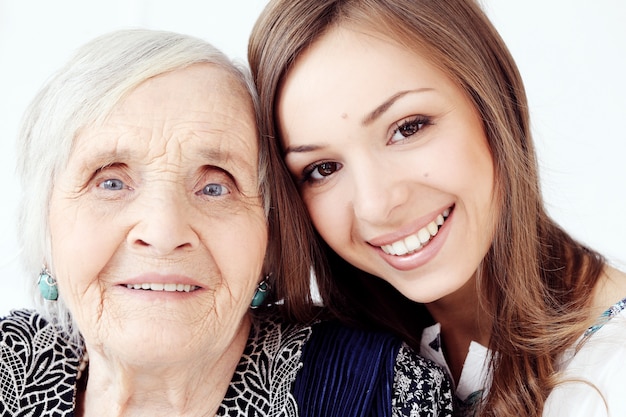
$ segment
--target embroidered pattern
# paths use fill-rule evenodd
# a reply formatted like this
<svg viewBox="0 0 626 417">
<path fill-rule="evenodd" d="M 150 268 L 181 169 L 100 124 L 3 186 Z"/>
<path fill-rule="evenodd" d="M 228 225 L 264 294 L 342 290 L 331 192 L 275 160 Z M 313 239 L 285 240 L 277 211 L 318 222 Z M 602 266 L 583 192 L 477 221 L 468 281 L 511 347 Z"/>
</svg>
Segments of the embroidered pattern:
<svg viewBox="0 0 626 417">
<path fill-rule="evenodd" d="M 291 387 L 298 371 L 301 367 L 300 359 L 303 346 L 310 337 L 312 331 L 311 327 L 281 326 L 277 322 L 268 320 L 254 326 L 248 343 L 226 395 L 218 411 L 217 416 L 241 417 L 256 416 L 281 417 L 298 417 L 297 405 L 291 391 Z"/>
<path fill-rule="evenodd" d="M 38 315 L 26 310 L 14 311 L 9 317 L 0 320 L 0 408 L 2 416 L 49 416 L 60 417 L 72 414 L 75 382 L 79 364 L 77 349 L 69 345 L 54 326 Z"/>
<path fill-rule="evenodd" d="M 392 417 L 401 417 L 453 416 L 451 386 L 449 381 L 439 369 L 434 364 L 418 355 L 403 343 L 396 358 L 392 403 Z M 440 404 L 445 404 L 445 409 L 439 409 Z"/>
</svg>

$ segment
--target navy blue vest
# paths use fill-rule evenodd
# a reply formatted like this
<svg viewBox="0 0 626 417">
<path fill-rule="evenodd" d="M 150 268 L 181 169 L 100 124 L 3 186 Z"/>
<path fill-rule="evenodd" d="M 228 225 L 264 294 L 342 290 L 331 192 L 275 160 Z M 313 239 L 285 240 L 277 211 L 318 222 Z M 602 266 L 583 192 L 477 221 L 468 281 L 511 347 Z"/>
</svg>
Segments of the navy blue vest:
<svg viewBox="0 0 626 417">
<path fill-rule="evenodd" d="M 302 357 L 303 367 L 295 380 L 293 393 L 299 407 L 300 417 L 391 417 L 392 411 L 391 403 L 395 362 L 401 343 L 397 338 L 384 333 L 366 332 L 345 327 L 333 322 L 325 322 L 314 325 L 311 338 L 303 348 Z"/>
</svg>

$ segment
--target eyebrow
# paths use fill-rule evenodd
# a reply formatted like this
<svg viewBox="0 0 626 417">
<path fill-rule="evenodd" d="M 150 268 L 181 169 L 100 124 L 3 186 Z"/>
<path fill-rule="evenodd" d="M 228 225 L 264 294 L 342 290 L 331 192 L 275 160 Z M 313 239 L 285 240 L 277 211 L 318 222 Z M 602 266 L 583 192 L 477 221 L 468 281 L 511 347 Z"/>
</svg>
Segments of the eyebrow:
<svg viewBox="0 0 626 417">
<path fill-rule="evenodd" d="M 106 168 L 121 162 L 133 159 L 133 153 L 127 150 L 117 150 L 119 149 L 109 150 L 97 149 L 96 151 L 88 154 L 82 161 L 82 166 L 89 169 L 97 165 L 99 170 L 100 169 Z"/>
<path fill-rule="evenodd" d="M 322 148 L 322 146 L 316 145 L 304 145 L 300 146 L 293 146 L 295 147 L 287 146 L 283 152 L 283 156 L 285 156 L 290 153 L 303 153 L 310 152 L 318 150 Z"/>
<path fill-rule="evenodd" d="M 144 155 L 138 157 L 136 150 L 116 148 L 112 150 L 108 149 L 99 149 L 87 156 L 83 162 L 84 165 L 89 167 L 97 165 L 102 168 L 121 162 L 125 163 L 135 161 Z M 215 165 L 226 164 L 230 162 L 238 166 L 252 166 L 257 160 L 249 161 L 244 157 L 235 152 L 227 151 L 213 147 L 203 147 L 195 152 L 205 163 L 210 165 L 215 164 Z"/>
<path fill-rule="evenodd" d="M 399 99 L 408 94 L 415 93 L 420 93 L 434 90 L 431 88 L 419 88 L 421 89 L 407 90 L 401 91 L 395 94 L 390 97 L 377 107 L 364 118 L 361 123 L 365 126 L 373 122 L 383 114 Z"/>
<path fill-rule="evenodd" d="M 361 124 L 365 126 L 372 123 L 388 110 L 396 101 L 408 94 L 419 93 L 434 91 L 434 88 L 418 88 L 420 89 L 404 90 L 399 92 L 391 96 L 361 120 Z M 303 153 L 315 151 L 321 149 L 323 146 L 315 145 L 302 145 L 292 147 L 290 146 L 286 147 L 283 155 L 285 156 L 290 153 Z"/>
<path fill-rule="evenodd" d="M 220 149 L 216 149 L 213 147 L 208 148 L 204 146 L 198 153 L 202 159 L 215 162 L 222 162 L 227 159 L 224 154 L 228 155 L 228 152 L 224 152 Z"/>
<path fill-rule="evenodd" d="M 225 151 L 219 148 L 217 149 L 213 148 L 205 148 L 200 150 L 199 153 L 200 157 L 209 165 L 213 165 L 218 166 L 227 170 L 234 170 L 236 171 L 242 167 L 253 170 L 256 175 L 255 165 L 257 161 L 256 159 L 248 160 L 248 158 L 240 152 L 234 152 L 230 150 Z"/>
</svg>

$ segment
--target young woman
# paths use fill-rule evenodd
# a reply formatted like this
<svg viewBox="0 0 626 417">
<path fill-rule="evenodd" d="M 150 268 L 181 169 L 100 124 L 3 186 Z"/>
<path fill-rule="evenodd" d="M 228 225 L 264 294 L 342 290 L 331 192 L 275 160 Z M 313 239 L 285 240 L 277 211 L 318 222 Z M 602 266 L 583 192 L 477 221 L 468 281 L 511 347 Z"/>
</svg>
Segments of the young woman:
<svg viewBox="0 0 626 417">
<path fill-rule="evenodd" d="M 446 367 L 456 384 L 456 392 L 462 414 L 493 416 L 573 416 L 626 415 L 626 404 L 620 382 L 626 372 L 626 274 L 610 267 L 602 256 L 574 240 L 549 217 L 543 205 L 523 83 L 515 64 L 501 38 L 475 1 L 355 0 L 272 0 L 254 27 L 249 46 L 249 59 L 260 96 L 264 134 L 277 139 L 287 166 L 296 181 L 316 229 L 326 244 L 333 280 L 319 277 L 324 303 L 349 320 L 390 328 L 421 348 L 421 352 Z"/>
</svg>

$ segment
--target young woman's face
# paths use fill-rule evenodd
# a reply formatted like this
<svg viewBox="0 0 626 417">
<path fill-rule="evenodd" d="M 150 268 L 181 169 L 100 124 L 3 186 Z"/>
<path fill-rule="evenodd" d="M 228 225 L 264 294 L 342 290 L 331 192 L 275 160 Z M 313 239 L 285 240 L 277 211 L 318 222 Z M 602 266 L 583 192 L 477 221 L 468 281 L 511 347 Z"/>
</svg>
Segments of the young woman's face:
<svg viewBox="0 0 626 417">
<path fill-rule="evenodd" d="M 496 216 L 493 162 L 479 115 L 463 91 L 445 75 L 415 52 L 377 36 L 344 28 L 336 28 L 328 32 L 300 57 L 288 74 L 279 95 L 278 116 L 286 163 L 299 184 L 301 194 L 319 233 L 338 254 L 357 267 L 386 280 L 411 300 L 431 303 L 459 290 L 472 277 L 491 244 Z"/>
</svg>

